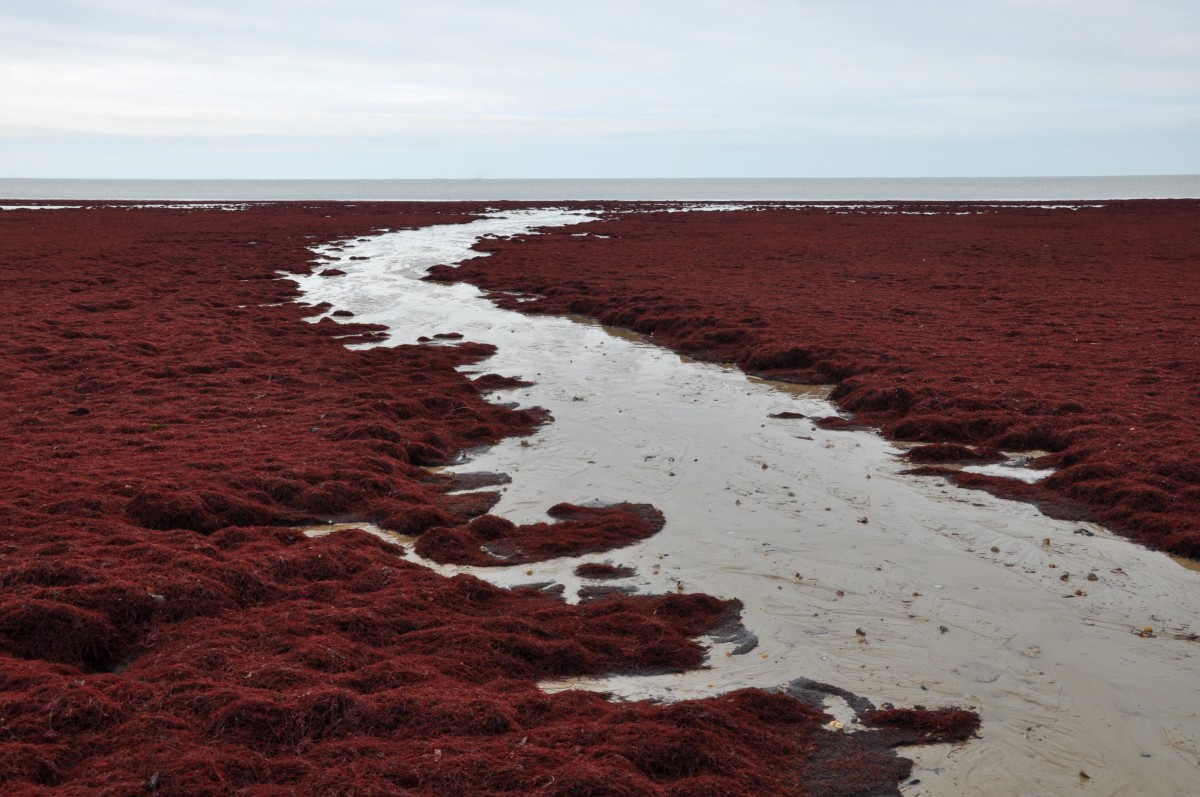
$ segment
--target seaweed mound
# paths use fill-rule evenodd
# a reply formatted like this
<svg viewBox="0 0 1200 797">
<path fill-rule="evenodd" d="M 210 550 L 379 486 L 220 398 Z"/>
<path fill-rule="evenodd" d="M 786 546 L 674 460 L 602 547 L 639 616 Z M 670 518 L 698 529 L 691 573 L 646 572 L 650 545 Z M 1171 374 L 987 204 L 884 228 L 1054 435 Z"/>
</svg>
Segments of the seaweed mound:
<svg viewBox="0 0 1200 797">
<path fill-rule="evenodd" d="M 464 526 L 432 529 L 422 534 L 415 546 L 420 555 L 437 562 L 481 566 L 495 566 L 519 564 L 559 557 L 606 551 L 649 537 L 661 530 L 665 523 L 662 513 L 650 505 L 625 503 L 601 507 L 586 507 L 563 503 L 551 507 L 548 514 L 558 522 L 518 525 L 490 514 L 476 518 Z"/>
</svg>

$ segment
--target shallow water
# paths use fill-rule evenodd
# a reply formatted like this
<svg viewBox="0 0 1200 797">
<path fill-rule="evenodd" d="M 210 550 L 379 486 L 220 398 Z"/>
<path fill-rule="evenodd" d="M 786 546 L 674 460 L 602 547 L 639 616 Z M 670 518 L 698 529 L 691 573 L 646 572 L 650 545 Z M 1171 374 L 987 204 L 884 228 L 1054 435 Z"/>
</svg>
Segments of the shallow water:
<svg viewBox="0 0 1200 797">
<path fill-rule="evenodd" d="M 819 390 L 781 389 L 728 367 L 692 362 L 635 337 L 574 319 L 531 317 L 496 309 L 472 286 L 418 282 L 429 265 L 458 262 L 478 235 L 511 235 L 529 227 L 586 221 L 581 214 L 547 210 L 362 238 L 329 251 L 346 277 L 298 277 L 307 299 L 355 312 L 355 321 L 386 324 L 395 344 L 446 331 L 499 346 L 498 354 L 473 370 L 525 377 L 536 386 L 496 393 L 496 400 L 547 407 L 555 419 L 532 436 L 473 453 L 458 471 L 506 471 L 512 478 L 494 512 L 519 522 L 543 520 L 545 510 L 559 501 L 651 502 L 665 512 L 668 526 L 653 538 L 614 552 L 509 568 L 437 568 L 443 572 L 469 572 L 501 585 L 557 580 L 570 598 L 585 583 L 571 573 L 581 561 L 608 561 L 637 568 L 637 576 L 611 583 L 649 592 L 692 590 L 745 601 L 744 622 L 761 644 L 747 655 L 730 655 L 733 645 L 714 645 L 707 669 L 682 675 L 547 683 L 544 689 L 595 688 L 632 698 L 675 699 L 708 695 L 746 686 L 773 687 L 800 676 L 841 686 L 880 703 L 976 706 L 983 720 L 982 738 L 961 746 L 905 749 L 917 764 L 907 793 L 929 795 L 1194 794 L 1200 755 L 1200 646 L 1188 637 L 1200 628 L 1200 574 L 1094 526 L 1051 521 L 1030 506 L 948 486 L 940 478 L 904 476 L 898 448 L 869 433 L 823 431 L 804 419 L 771 419 L 770 414 L 789 410 L 815 418 L 836 413 Z"/>
</svg>

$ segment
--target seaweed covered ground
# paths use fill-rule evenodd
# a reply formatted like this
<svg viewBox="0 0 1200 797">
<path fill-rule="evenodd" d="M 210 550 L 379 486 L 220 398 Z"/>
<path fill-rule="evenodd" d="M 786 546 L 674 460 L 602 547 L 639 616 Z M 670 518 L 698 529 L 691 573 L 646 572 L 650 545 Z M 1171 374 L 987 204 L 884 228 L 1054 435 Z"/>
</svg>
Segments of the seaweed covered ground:
<svg viewBox="0 0 1200 797">
<path fill-rule="evenodd" d="M 543 414 L 485 402 L 479 390 L 503 388 L 506 380 L 483 375 L 478 386 L 455 367 L 485 360 L 491 348 L 469 342 L 348 350 L 344 343 L 380 340 L 381 331 L 352 321 L 308 323 L 285 273 L 323 268 L 307 247 L 378 230 L 466 220 L 479 209 L 463 205 L 297 203 L 222 209 L 123 206 L 0 212 L 0 439 L 7 465 L 0 487 L 0 792 L 13 795 L 629 795 L 894 794 L 911 765 L 892 750 L 897 745 L 966 739 L 979 725 L 970 711 L 856 708 L 863 733 L 835 733 L 806 690 L 772 693 L 754 689 L 670 705 L 613 702 L 588 692 L 541 693 L 538 679 L 606 673 L 678 671 L 700 665 L 705 652 L 697 637 L 737 624 L 738 603 L 698 594 L 610 595 L 574 606 L 535 588 L 504 590 L 469 576 L 444 577 L 404 560 L 402 548 L 357 530 L 310 538 L 292 527 L 332 521 L 372 523 L 411 535 L 433 556 L 474 559 L 487 543 L 522 561 L 617 546 L 656 532 L 662 518 L 648 506 L 554 507 L 556 523 L 519 527 L 487 515 L 499 477 L 447 477 L 427 470 L 464 450 L 535 430 Z"/>
<path fill-rule="evenodd" d="M 1193 201 L 1132 201 L 1082 205 L 908 203 L 734 210 L 719 213 L 613 212 L 607 220 L 515 240 L 488 240 L 477 247 L 491 256 L 431 271 L 431 279 L 467 281 L 497 292 L 495 302 L 523 313 L 580 314 L 647 335 L 655 342 L 698 358 L 735 363 L 747 372 L 785 381 L 836 384 L 832 397 L 849 416 L 824 419 L 825 427 L 878 426 L 890 439 L 925 444 L 908 452 L 917 473 L 945 475 L 960 484 L 1036 502 L 1054 516 L 1098 521 L 1153 548 L 1200 559 L 1200 257 L 1200 203 Z M 996 461 L 1013 452 L 1031 452 L 1034 466 L 1058 471 L 1036 484 L 953 470 L 952 465 Z"/>
</svg>

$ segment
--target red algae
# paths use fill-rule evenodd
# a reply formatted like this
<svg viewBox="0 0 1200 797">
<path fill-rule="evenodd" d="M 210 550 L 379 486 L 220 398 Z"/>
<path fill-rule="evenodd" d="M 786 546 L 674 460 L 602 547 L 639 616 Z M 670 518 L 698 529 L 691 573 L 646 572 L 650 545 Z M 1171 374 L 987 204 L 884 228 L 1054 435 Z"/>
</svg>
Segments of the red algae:
<svg viewBox="0 0 1200 797">
<path fill-rule="evenodd" d="M 479 376 L 473 380 L 474 386 L 481 391 L 495 391 L 525 387 L 529 387 L 532 383 L 519 378 L 490 373 Z"/>
<path fill-rule="evenodd" d="M 996 451 L 1043 451 L 1033 465 L 1059 472 L 1033 487 L 973 474 L 951 475 L 955 482 L 1037 502 L 1057 514 L 1091 518 L 1147 545 L 1186 557 L 1200 555 L 1200 437 L 1200 362 L 1195 355 L 1200 289 L 1200 205 L 1192 201 L 1123 201 L 1079 209 L 943 203 L 862 208 L 773 208 L 715 213 L 624 213 L 615 207 L 610 218 L 581 228 L 477 245 L 491 256 L 431 270 L 433 278 L 477 283 L 501 306 L 527 313 L 577 314 L 629 329 L 695 358 L 735 363 L 747 372 L 782 381 L 838 384 L 830 398 L 853 417 L 821 419 L 824 428 L 880 428 L 890 439 L 949 446 L 911 455 L 919 462 L 992 458 Z"/>
<path fill-rule="evenodd" d="M 447 578 L 399 558 L 402 548 L 355 529 L 312 538 L 286 526 L 341 520 L 370 521 L 429 540 L 457 532 L 495 541 L 528 558 L 610 549 L 655 532 L 662 518 L 648 506 L 554 507 L 556 523 L 517 527 L 487 515 L 502 474 L 433 475 L 423 466 L 447 463 L 458 451 L 533 431 L 545 414 L 488 404 L 459 368 L 489 356 L 490 347 L 469 343 L 348 350 L 343 344 L 382 339 L 377 326 L 304 322 L 318 310 L 295 305 L 296 288 L 276 275 L 321 267 L 308 246 L 388 228 L 463 221 L 479 209 L 468 205 L 306 204 L 249 205 L 238 213 L 115 206 L 45 213 L 12 211 L 0 215 L 0 323 L 7 346 L 0 356 L 0 433 L 8 463 L 0 503 L 0 790 L 11 795 L 553 794 L 639 795 L 892 794 L 911 765 L 890 750 L 891 744 L 961 739 L 966 723 L 914 716 L 856 735 L 825 730 L 828 715 L 787 695 L 748 690 L 670 705 L 617 702 L 586 692 L 543 693 L 537 680 L 616 673 L 676 672 L 701 665 L 705 651 L 695 638 L 736 624 L 740 604 L 704 595 L 604 596 L 573 607 L 537 589 L 502 589 L 470 576 Z"/>
<path fill-rule="evenodd" d="M 962 741 L 971 737 L 978 731 L 980 724 L 979 717 L 972 712 L 955 709 L 941 709 L 932 711 L 913 709 L 899 709 L 894 708 L 867 712 L 859 718 L 865 726 L 886 730 L 884 734 L 892 744 L 910 744 L 936 739 L 943 741 Z"/>
<path fill-rule="evenodd" d="M 949 463 L 974 462 L 978 463 L 997 462 L 1004 460 L 1003 456 L 997 449 L 979 449 L 952 443 L 932 443 L 924 445 L 916 446 L 905 453 L 905 458 L 914 463 Z"/>
<path fill-rule="evenodd" d="M 416 545 L 417 554 L 436 562 L 480 566 L 501 566 L 541 561 L 549 558 L 607 551 L 653 535 L 663 528 L 665 520 L 661 512 L 646 504 L 622 504 L 600 507 L 583 507 L 565 503 L 553 506 L 547 513 L 558 522 L 517 525 L 505 519 L 489 515 L 477 518 L 464 526 L 432 529 L 422 534 Z"/>
</svg>

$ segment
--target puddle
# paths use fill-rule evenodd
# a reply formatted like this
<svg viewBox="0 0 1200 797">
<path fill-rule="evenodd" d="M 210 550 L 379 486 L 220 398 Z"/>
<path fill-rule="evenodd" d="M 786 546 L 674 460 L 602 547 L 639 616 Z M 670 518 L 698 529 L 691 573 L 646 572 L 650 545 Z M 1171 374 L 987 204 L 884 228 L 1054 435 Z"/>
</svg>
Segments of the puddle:
<svg viewBox="0 0 1200 797">
<path fill-rule="evenodd" d="M 1192 560 L 1180 557 L 1170 557 L 1183 567 L 1192 571 L 1200 572 L 1200 561 Z"/>
<path fill-rule="evenodd" d="M 409 535 L 405 535 L 368 523 L 360 523 L 344 522 L 296 527 L 296 530 L 300 531 L 310 537 L 321 537 L 335 532 L 356 529 L 364 531 L 387 542 L 403 546 L 407 549 L 415 542 L 417 538 Z"/>
<path fill-rule="evenodd" d="M 1054 469 L 1032 469 L 1020 463 L 996 463 L 985 465 L 971 465 L 961 468 L 965 472 L 1015 479 L 1031 483 L 1039 481 L 1055 473 Z"/>
<path fill-rule="evenodd" d="M 750 376 L 746 379 L 753 384 L 768 386 L 776 390 L 796 397 L 805 398 L 827 399 L 835 386 L 831 384 L 803 384 L 764 379 L 759 377 Z"/>
<path fill-rule="evenodd" d="M 591 688 L 631 698 L 677 699 L 710 695 L 745 686 L 777 687 L 801 676 L 847 689 L 879 703 L 976 706 L 983 720 L 982 738 L 962 746 L 906 749 L 921 784 L 903 787 L 911 795 L 1187 794 L 1200 761 L 1200 647 L 1186 636 L 1200 627 L 1200 574 L 1091 525 L 1048 520 L 1031 506 L 949 486 L 940 478 L 904 476 L 895 446 L 869 433 L 819 430 L 808 419 L 837 414 L 821 393 L 749 379 L 732 368 L 689 362 L 636 336 L 612 336 L 597 324 L 499 311 L 472 286 L 417 282 L 429 265 L 458 262 L 478 235 L 512 235 L 527 228 L 586 221 L 581 213 L 539 209 L 457 225 L 383 234 L 325 250 L 348 275 L 337 279 L 297 278 L 308 300 L 355 312 L 354 321 L 388 325 L 392 344 L 450 331 L 500 347 L 497 355 L 472 370 L 522 377 L 535 386 L 493 393 L 494 400 L 547 407 L 555 420 L 528 439 L 508 440 L 451 469 L 506 472 L 513 478 L 494 512 L 518 522 L 544 521 L 546 508 L 561 501 L 650 502 L 666 513 L 667 527 L 655 537 L 616 552 L 507 568 L 436 568 L 442 572 L 469 572 L 503 586 L 552 581 L 565 585 L 567 599 L 592 582 L 572 575 L 581 561 L 634 567 L 634 576 L 603 582 L 648 593 L 692 589 L 743 600 L 745 627 L 760 640 L 755 649 L 735 655 L 736 643 L 714 643 L 708 669 L 672 676 L 592 679 L 542 684 L 545 689 Z M 1133 633 L 1147 625 L 1156 632 L 1147 638 Z"/>
<path fill-rule="evenodd" d="M 1035 469 L 1031 464 L 1049 452 L 1041 451 L 1007 452 L 1001 451 L 999 455 L 1005 458 L 1000 462 L 985 464 L 971 464 L 963 462 L 933 462 L 928 464 L 938 468 L 1012 479 L 1032 483 L 1037 482 L 1055 473 L 1055 469 Z M 905 452 L 921 447 L 927 444 L 904 441 L 892 441 L 895 446 Z"/>
</svg>

